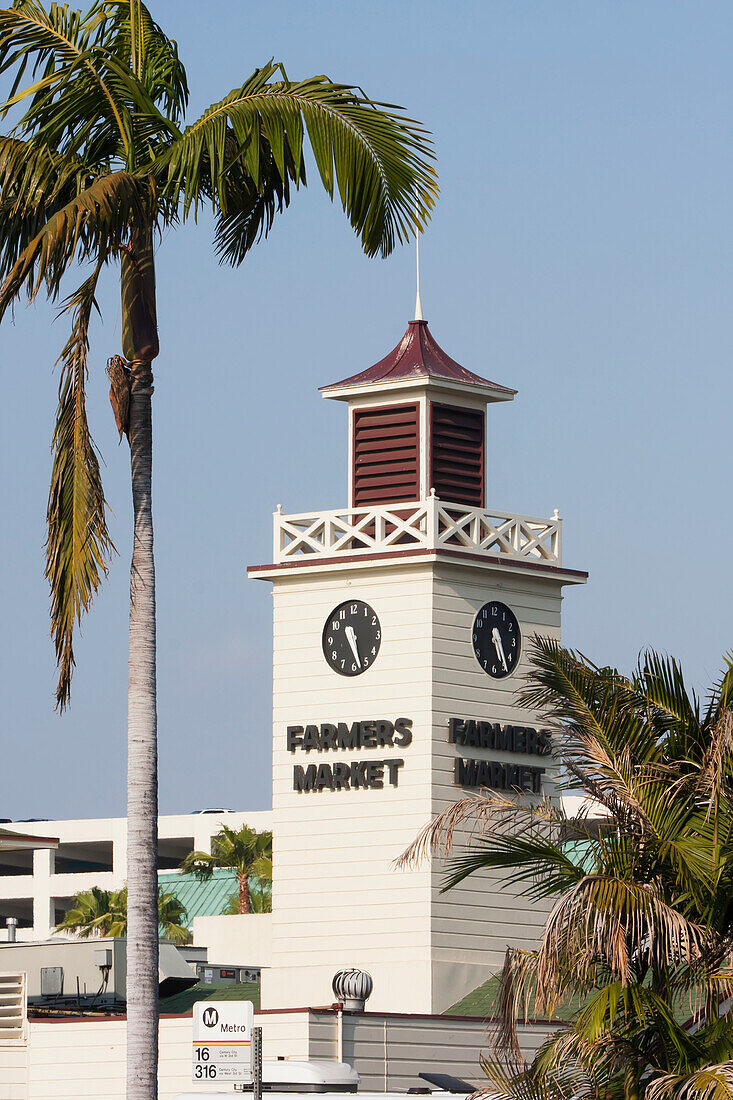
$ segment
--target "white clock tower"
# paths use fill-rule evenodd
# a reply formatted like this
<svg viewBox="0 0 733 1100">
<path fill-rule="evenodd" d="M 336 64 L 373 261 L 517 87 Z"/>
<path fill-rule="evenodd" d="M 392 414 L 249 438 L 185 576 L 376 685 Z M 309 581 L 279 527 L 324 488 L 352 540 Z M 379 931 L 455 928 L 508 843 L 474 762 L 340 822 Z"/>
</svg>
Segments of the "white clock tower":
<svg viewBox="0 0 733 1100">
<path fill-rule="evenodd" d="M 395 349 L 374 367 L 322 389 L 323 397 L 347 402 L 349 419 L 349 504 L 344 510 L 274 515 L 274 563 L 249 569 L 251 575 L 274 582 L 273 779 L 274 848 L 273 965 L 263 973 L 263 1008 L 332 1003 L 331 979 L 340 968 L 359 967 L 375 980 L 370 1010 L 435 1013 L 444 1011 L 501 966 L 507 944 L 535 945 L 544 914 L 485 874 L 441 895 L 442 868 L 436 859 L 411 870 L 397 870 L 393 863 L 437 812 L 472 789 L 491 787 L 526 797 L 554 789 L 541 716 L 517 708 L 514 694 L 528 671 L 523 650 L 533 633 L 560 637 L 562 586 L 585 581 L 587 575 L 561 566 L 561 521 L 495 512 L 485 502 L 486 404 L 511 401 L 516 392 L 472 373 L 443 353 L 423 320 L 415 320 Z"/>
</svg>

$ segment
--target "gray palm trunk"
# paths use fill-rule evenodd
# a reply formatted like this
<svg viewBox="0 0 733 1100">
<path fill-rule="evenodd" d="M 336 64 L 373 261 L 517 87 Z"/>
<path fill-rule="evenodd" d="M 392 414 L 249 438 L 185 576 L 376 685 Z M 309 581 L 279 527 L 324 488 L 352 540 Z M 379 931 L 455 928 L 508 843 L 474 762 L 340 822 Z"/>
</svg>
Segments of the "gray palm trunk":
<svg viewBox="0 0 733 1100">
<path fill-rule="evenodd" d="M 158 816 L 155 581 L 151 487 L 152 477 L 152 372 L 148 363 L 132 363 L 130 419 L 131 472 L 134 515 L 134 539 L 131 571 L 129 632 L 127 870 L 128 894 L 127 968 L 127 1100 L 157 1100 L 158 1027 L 157 820 Z"/>
</svg>

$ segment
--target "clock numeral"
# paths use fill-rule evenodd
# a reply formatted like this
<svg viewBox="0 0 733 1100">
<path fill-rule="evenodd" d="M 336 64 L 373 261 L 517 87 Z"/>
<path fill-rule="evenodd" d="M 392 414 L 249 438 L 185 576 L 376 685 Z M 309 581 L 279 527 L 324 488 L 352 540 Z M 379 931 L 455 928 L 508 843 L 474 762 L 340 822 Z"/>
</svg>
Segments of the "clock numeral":
<svg viewBox="0 0 733 1100">
<path fill-rule="evenodd" d="M 373 615 L 372 618 L 372 625 L 375 626 L 377 625 L 377 619 L 376 615 Z"/>
<path fill-rule="evenodd" d="M 350 609 L 350 614 L 352 615 L 356 615 L 358 610 L 358 605 L 356 604 L 351 604 Z"/>
<path fill-rule="evenodd" d="M 375 635 L 375 639 L 376 641 L 380 641 L 381 639 L 381 631 L 377 631 Z"/>
<path fill-rule="evenodd" d="M 357 668 L 357 666 L 355 662 L 353 664 L 352 662 L 351 670 L 352 672 L 356 672 Z"/>
<path fill-rule="evenodd" d="M 334 620 L 331 625 L 331 630 L 336 631 L 341 628 L 340 627 L 340 623 L 336 620 Z"/>
<path fill-rule="evenodd" d="M 337 660 L 338 656 L 337 651 L 333 650 L 331 654 L 331 657 L 333 661 Z"/>
<path fill-rule="evenodd" d="M 342 670 L 345 666 L 345 659 L 342 659 L 340 663 Z"/>
<path fill-rule="evenodd" d="M 339 617 L 341 620 L 345 620 L 346 614 L 346 613 L 345 609 L 341 609 L 339 613 Z"/>
</svg>

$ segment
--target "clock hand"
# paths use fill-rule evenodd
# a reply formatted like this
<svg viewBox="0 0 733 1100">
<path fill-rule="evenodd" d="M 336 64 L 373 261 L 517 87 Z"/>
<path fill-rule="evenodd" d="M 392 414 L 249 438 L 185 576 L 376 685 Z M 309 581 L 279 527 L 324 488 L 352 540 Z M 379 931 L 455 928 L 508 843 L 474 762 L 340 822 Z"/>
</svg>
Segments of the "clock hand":
<svg viewBox="0 0 733 1100">
<path fill-rule="evenodd" d="M 350 625 L 345 626 L 345 633 L 359 668 L 361 667 L 361 662 L 359 657 L 356 636 L 354 628 Z"/>
<path fill-rule="evenodd" d="M 508 672 L 508 668 L 504 653 L 501 637 L 497 627 L 492 627 L 492 638 L 495 648 L 503 666 L 504 670 Z"/>
</svg>

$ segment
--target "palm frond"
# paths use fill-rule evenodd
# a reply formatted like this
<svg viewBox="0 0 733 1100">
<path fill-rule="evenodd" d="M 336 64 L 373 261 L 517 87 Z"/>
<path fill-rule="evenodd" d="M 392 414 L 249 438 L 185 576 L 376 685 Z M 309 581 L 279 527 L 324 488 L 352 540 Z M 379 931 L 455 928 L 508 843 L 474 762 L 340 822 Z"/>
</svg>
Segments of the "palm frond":
<svg viewBox="0 0 733 1100">
<path fill-rule="evenodd" d="M 632 980 L 632 960 L 638 955 L 644 955 L 658 968 L 664 969 L 670 958 L 694 964 L 704 952 L 709 933 L 704 927 L 686 918 L 659 895 L 651 885 L 624 880 L 609 874 L 595 874 L 586 876 L 557 902 L 546 923 L 539 955 L 544 964 L 543 984 L 550 988 L 560 968 L 571 960 L 576 972 L 578 989 L 593 981 L 596 965 L 602 958 L 612 975 L 627 986 Z"/>
<path fill-rule="evenodd" d="M 180 865 L 180 870 L 184 873 L 193 875 L 200 881 L 207 881 L 212 877 L 214 870 L 218 865 L 215 858 L 211 854 L 201 851 L 195 850 L 188 853 Z"/>
<path fill-rule="evenodd" d="M 489 1097 L 493 1100 L 582 1100 L 595 1094 L 592 1085 L 582 1068 L 569 1061 L 552 1074 L 537 1074 L 533 1068 L 514 1061 L 487 1059 L 482 1056 L 480 1060 L 481 1068 L 488 1080 L 488 1085 L 475 1093 L 471 1100 L 484 1096 Z"/>
<path fill-rule="evenodd" d="M 106 30 L 103 10 L 96 4 L 86 16 L 64 4 L 52 4 L 47 8 L 37 0 L 17 0 L 11 8 L 0 9 L 0 73 L 16 68 L 16 74 L 9 98 L 0 108 L 1 118 L 16 104 L 30 99 L 28 110 L 19 125 L 21 132 L 27 127 L 55 148 L 64 137 L 68 144 L 67 151 L 81 147 L 80 136 L 111 127 L 124 154 L 130 151 L 132 123 L 130 108 L 125 100 L 132 86 L 129 73 L 122 72 L 104 43 Z M 40 77 L 19 91 L 24 75 L 29 64 Z"/>
<path fill-rule="evenodd" d="M 157 162 L 166 172 L 166 190 L 180 196 L 185 218 L 209 197 L 224 219 L 230 215 L 231 198 L 227 178 L 233 168 L 245 169 L 256 191 L 262 191 L 266 182 L 261 159 L 261 134 L 267 139 L 281 182 L 292 177 L 296 184 L 303 182 L 304 139 L 306 132 L 323 186 L 332 199 L 336 193 L 367 255 L 386 254 L 424 225 L 437 196 L 435 172 L 425 151 L 428 138 L 424 129 L 390 105 L 371 102 L 353 88 L 318 77 L 300 82 L 271 79 L 283 69 L 271 61 L 195 121 Z"/>
<path fill-rule="evenodd" d="M 288 207 L 291 199 L 291 183 L 305 183 L 305 166 L 296 167 L 289 147 L 283 151 L 283 172 L 281 176 L 272 150 L 264 135 L 260 135 L 259 168 L 260 177 L 259 186 L 255 184 L 238 155 L 237 144 L 233 132 L 228 132 L 227 139 L 230 149 L 230 166 L 224 181 L 227 195 L 226 213 L 219 211 L 217 216 L 214 243 L 221 262 L 238 266 L 257 241 L 268 236 L 277 214 Z M 207 183 L 207 188 L 213 196 L 213 189 Z"/>
<path fill-rule="evenodd" d="M 492 1034 L 492 1044 L 497 1052 L 509 1053 L 515 1060 L 521 1054 L 517 1026 L 518 1022 L 529 1020 L 533 1007 L 538 1007 L 538 970 L 540 963 L 537 951 L 529 951 L 508 947 L 502 969 L 499 973 L 499 985 L 496 1001 L 496 1020 Z M 554 1004 L 548 1006 L 540 999 L 539 1012 L 551 1014 Z"/>
<path fill-rule="evenodd" d="M 95 293 L 102 262 L 64 306 L 73 316 L 72 331 L 60 357 L 61 371 L 57 419 L 53 439 L 54 460 L 47 512 L 46 574 L 51 590 L 51 618 L 59 675 L 56 693 L 57 705 L 62 711 L 68 703 L 74 658 L 73 645 L 74 630 L 89 606 L 107 570 L 107 563 L 115 551 L 106 525 L 106 510 L 98 460 L 87 422 L 85 390 L 90 320 L 96 306 Z"/>
<path fill-rule="evenodd" d="M 144 3 L 130 4 L 129 0 L 101 0 L 100 6 L 111 19 L 109 46 L 111 54 L 126 63 L 145 88 L 152 101 L 158 104 L 171 123 L 179 124 L 188 102 L 189 92 L 185 67 L 179 57 L 177 42 L 169 38 L 155 21 Z"/>
<path fill-rule="evenodd" d="M 62 278 L 72 261 L 89 259 L 104 262 L 120 248 L 134 225 L 148 226 L 155 215 L 156 204 L 146 182 L 124 172 L 115 172 L 95 180 L 53 215 L 27 246 L 14 264 L 0 290 L 0 319 L 24 286 L 31 301 L 45 281 L 50 297 L 58 295 Z"/>
<path fill-rule="evenodd" d="M 648 1085 L 646 1091 L 646 1100 L 733 1100 L 733 1060 L 715 1065 L 709 1065 L 688 1075 L 665 1074 L 659 1076 Z"/>
<path fill-rule="evenodd" d="M 555 843 L 538 833 L 533 835 L 525 831 L 522 835 L 497 833 L 473 839 L 471 846 L 448 862 L 442 892 L 450 890 L 471 875 L 481 871 L 502 872 L 502 883 L 507 887 L 523 886 L 518 895 L 537 900 L 564 893 L 582 880 L 585 874 L 583 868 L 574 862 L 562 845 Z"/>
<path fill-rule="evenodd" d="M 532 804 L 517 803 L 511 799 L 481 792 L 475 795 L 465 796 L 451 803 L 428 824 L 395 862 L 397 869 L 405 869 L 416 865 L 431 855 L 448 855 L 456 843 L 464 843 L 474 835 L 482 835 L 494 828 L 522 828 L 532 824 L 561 826 L 567 824 L 567 818 L 560 804 L 544 799 Z"/>
<path fill-rule="evenodd" d="M 0 281 L 4 280 L 22 252 L 42 229 L 50 217 L 65 205 L 91 182 L 91 175 L 78 158 L 58 154 L 42 143 L 1 135 L 0 140 Z"/>
</svg>

